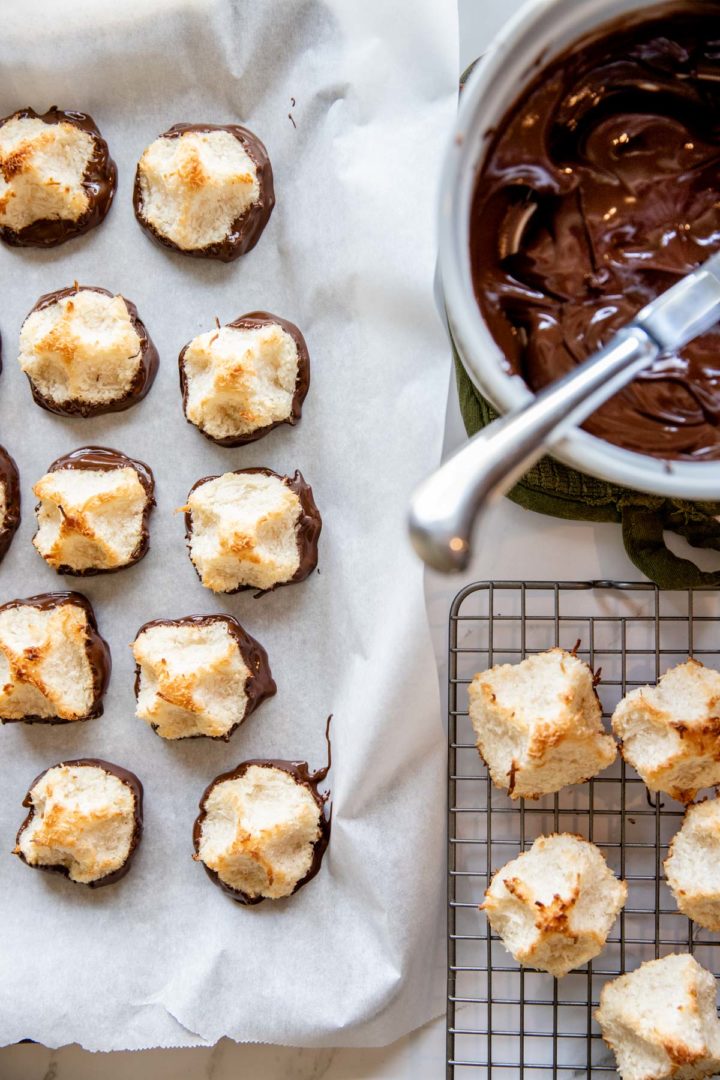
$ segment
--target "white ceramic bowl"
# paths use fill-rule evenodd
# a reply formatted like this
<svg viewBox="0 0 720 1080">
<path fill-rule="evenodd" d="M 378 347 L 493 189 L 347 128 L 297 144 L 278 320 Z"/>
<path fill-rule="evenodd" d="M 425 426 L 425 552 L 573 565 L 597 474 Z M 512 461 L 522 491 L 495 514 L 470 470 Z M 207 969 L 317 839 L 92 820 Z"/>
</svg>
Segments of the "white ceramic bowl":
<svg viewBox="0 0 720 1080">
<path fill-rule="evenodd" d="M 496 126 L 537 71 L 584 34 L 623 14 L 657 6 L 657 0 L 529 0 L 499 33 L 466 84 L 462 94 L 456 128 L 447 153 L 441 187 L 440 226 L 440 269 L 444 297 L 452 336 L 466 370 L 481 392 L 503 414 L 531 399 L 532 393 L 520 377 L 504 371 L 501 354 L 482 316 L 473 291 L 469 251 L 470 214 L 476 179 L 488 144 L 488 132 Z M 664 461 L 614 446 L 577 428 L 553 448 L 553 456 L 573 468 L 621 485 L 649 493 L 693 499 L 713 500 L 720 498 L 720 462 L 672 462 L 670 472 Z"/>
</svg>

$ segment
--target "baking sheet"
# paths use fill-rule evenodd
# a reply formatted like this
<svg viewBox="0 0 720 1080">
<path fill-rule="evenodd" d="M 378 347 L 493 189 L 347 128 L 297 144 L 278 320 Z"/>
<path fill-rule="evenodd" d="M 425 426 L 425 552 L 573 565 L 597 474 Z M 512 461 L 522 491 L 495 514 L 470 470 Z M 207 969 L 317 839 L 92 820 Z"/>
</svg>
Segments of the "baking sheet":
<svg viewBox="0 0 720 1080">
<path fill-rule="evenodd" d="M 404 517 L 408 492 L 440 456 L 448 351 L 432 300 L 438 166 L 455 107 L 456 15 L 453 0 L 388 5 L 382 0 L 303 0 L 127 3 L 110 6 L 78 2 L 7 6 L 0 43 L 2 116 L 21 106 L 80 108 L 94 115 L 120 168 L 116 201 L 104 226 L 52 252 L 0 249 L 5 370 L 0 379 L 0 440 L 19 462 L 24 522 L 0 570 L 0 600 L 76 586 L 91 599 L 115 664 L 103 718 L 70 727 L 7 725 L 0 739 L 0 1043 L 31 1037 L 52 1047 L 74 1041 L 95 1050 L 212 1043 L 220 1037 L 303 1045 L 372 1045 L 389 1041 L 441 1011 L 444 755 L 437 684 L 424 611 L 421 569 L 405 542 Z M 334 713 L 333 834 L 322 872 L 290 900 L 246 909 L 230 901 L 192 860 L 191 832 L 199 797 L 211 778 L 246 758 L 265 755 L 324 760 L 324 718 Z M 243 122 L 266 142 L 275 172 L 277 206 L 257 249 L 230 266 L 184 258 L 155 246 L 135 222 L 130 204 L 135 161 L 152 137 L 179 121 Z M 319 571 L 306 582 L 263 597 L 216 597 L 201 586 L 185 551 L 180 507 L 196 478 L 247 464 L 305 473 L 324 518 Z M 228 611 L 267 647 L 279 690 L 226 744 L 163 742 L 135 717 L 130 641 L 146 619 Z M 19 326 L 38 296 L 74 282 L 104 286 L 134 300 L 160 352 L 160 371 L 148 398 L 126 413 L 86 420 L 59 418 L 36 407 L 15 358 Z M 308 340 L 314 373 L 301 424 L 234 451 L 213 446 L 183 420 L 177 380 L 177 352 L 193 335 L 259 307 L 296 321 Z M 115 886 L 93 892 L 29 869 L 10 855 L 27 785 L 44 766 L 75 756 L 101 756 L 138 772 L 146 791 L 145 835 L 130 874 Z M 151 520 L 151 551 L 138 567 L 91 579 L 58 578 L 35 553 L 32 485 L 59 454 L 89 442 L 108 445 L 147 461 L 156 473 L 158 505 Z"/>
</svg>

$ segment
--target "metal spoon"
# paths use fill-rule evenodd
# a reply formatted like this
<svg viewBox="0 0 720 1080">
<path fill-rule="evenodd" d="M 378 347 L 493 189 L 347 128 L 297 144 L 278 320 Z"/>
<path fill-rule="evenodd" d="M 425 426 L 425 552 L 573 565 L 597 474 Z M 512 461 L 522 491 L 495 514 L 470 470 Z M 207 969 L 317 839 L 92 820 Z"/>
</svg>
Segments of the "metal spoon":
<svg viewBox="0 0 720 1080">
<path fill-rule="evenodd" d="M 473 531 L 478 514 L 507 491 L 553 444 L 561 440 L 571 428 L 580 424 L 603 403 L 664 355 L 679 349 L 720 321 L 720 252 L 649 304 L 599 352 L 538 394 L 533 401 L 489 425 L 418 487 L 411 500 L 409 519 L 410 538 L 417 553 L 431 567 L 442 572 L 460 572 L 467 567 L 471 557 Z"/>
</svg>

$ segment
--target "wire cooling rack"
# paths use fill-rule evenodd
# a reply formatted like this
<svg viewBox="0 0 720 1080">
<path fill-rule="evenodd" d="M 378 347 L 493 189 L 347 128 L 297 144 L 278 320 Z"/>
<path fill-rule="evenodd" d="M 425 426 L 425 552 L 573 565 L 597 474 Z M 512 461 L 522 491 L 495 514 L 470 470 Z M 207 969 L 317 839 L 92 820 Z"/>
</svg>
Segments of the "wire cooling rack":
<svg viewBox="0 0 720 1080">
<path fill-rule="evenodd" d="M 692 656 L 715 667 L 720 666 L 720 592 L 713 590 L 662 592 L 651 583 L 589 582 L 506 582 L 471 584 L 456 596 L 450 614 L 449 694 L 448 917 L 447 1076 L 501 1078 L 594 1077 L 615 1075 L 614 1059 L 602 1040 L 593 1016 L 603 983 L 645 961 L 677 951 L 691 951 L 706 968 L 720 974 L 720 939 L 694 925 L 678 911 L 663 876 L 662 865 L 670 841 L 680 825 L 684 809 L 668 797 L 655 797 L 621 760 L 597 778 L 536 801 L 512 801 L 492 784 L 477 751 L 467 708 L 467 686 L 474 674 L 496 663 L 516 663 L 529 654 L 559 645 L 570 651 L 579 639 L 578 656 L 603 673 L 598 689 L 606 723 L 619 699 L 631 688 L 656 681 L 666 669 Z M 491 875 L 543 833 L 574 832 L 598 844 L 612 869 L 629 883 L 628 902 L 596 960 L 558 981 L 548 974 L 517 966 L 478 908 Z"/>
</svg>

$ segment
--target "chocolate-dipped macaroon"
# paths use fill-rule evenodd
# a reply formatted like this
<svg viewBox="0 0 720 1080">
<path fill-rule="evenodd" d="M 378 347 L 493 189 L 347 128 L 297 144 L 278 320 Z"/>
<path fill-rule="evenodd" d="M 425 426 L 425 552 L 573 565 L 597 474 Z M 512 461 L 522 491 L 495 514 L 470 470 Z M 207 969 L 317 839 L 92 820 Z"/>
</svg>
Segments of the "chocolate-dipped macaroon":
<svg viewBox="0 0 720 1080">
<path fill-rule="evenodd" d="M 18 830 L 14 852 L 30 867 L 62 874 L 74 883 L 95 888 L 115 883 L 127 873 L 142 836 L 143 787 L 137 776 L 128 770 L 100 759 L 87 758 L 61 762 L 47 769 L 33 781 L 22 803 L 30 811 Z"/>
<path fill-rule="evenodd" d="M 84 113 L 53 108 L 41 115 L 30 108 L 22 109 L 0 120 L 0 239 L 13 246 L 53 247 L 87 231 L 101 223 L 110 209 L 117 183 L 117 171 L 106 144 L 92 118 Z"/>
<path fill-rule="evenodd" d="M 188 616 L 175 620 L 156 620 L 141 627 L 131 647 L 136 663 L 135 689 L 137 701 L 136 715 L 147 722 L 159 736 L 171 740 L 202 737 L 227 740 L 246 718 L 267 698 L 277 693 L 266 651 L 232 616 L 220 615 Z"/>
<path fill-rule="evenodd" d="M 138 222 L 160 243 L 183 254 L 229 262 L 251 250 L 257 242 L 268 221 L 274 205 L 273 173 L 265 146 L 251 131 L 238 125 L 178 124 L 161 135 L 146 148 L 138 163 L 134 189 L 134 206 Z"/>
<path fill-rule="evenodd" d="M 48 564 L 60 574 L 86 576 L 117 571 L 134 564 L 144 557 L 149 547 L 149 515 L 155 503 L 153 473 L 147 465 L 116 450 L 88 445 L 52 462 L 48 472 L 32 488 L 39 501 L 36 510 L 38 528 L 32 543 Z"/>
<path fill-rule="evenodd" d="M 185 417 L 208 438 L 222 446 L 232 447 L 258 440 L 280 424 L 295 425 L 300 418 L 310 379 L 309 353 L 304 338 L 297 325 L 267 312 L 259 311 L 241 316 L 233 322 L 197 336 L 182 349 L 179 358 L 179 371 Z"/>
<path fill-rule="evenodd" d="M 20 507 L 20 490 L 18 469 L 14 460 L 4 448 L 0 446 L 0 562 L 5 555 L 19 525 L 21 516 Z"/>
<path fill-rule="evenodd" d="M 111 659 L 108 645 L 100 635 L 92 605 L 83 595 L 75 592 L 56 592 L 11 601 L 0 607 L 0 722 L 25 721 L 57 724 L 83 721 L 101 716 L 103 712 L 103 697 L 110 679 Z"/>
<path fill-rule="evenodd" d="M 304 580 L 317 565 L 318 541 L 322 526 L 321 517 L 313 499 L 312 490 L 298 471 L 292 477 L 282 476 L 267 468 L 255 467 L 203 478 L 191 488 L 184 510 L 189 554 L 203 585 L 215 592 L 233 593 L 253 588 L 259 593 Z"/>
<path fill-rule="evenodd" d="M 330 821 L 325 809 L 330 792 L 319 794 L 318 786 L 330 769 L 330 745 L 328 739 L 328 765 L 312 774 L 306 762 L 268 759 L 244 761 L 235 770 L 217 776 L 203 794 L 193 832 L 195 860 L 201 862 L 212 881 L 239 903 L 252 906 L 266 899 L 276 900 L 292 895 L 317 874 L 329 841 Z"/>
<path fill-rule="evenodd" d="M 76 284 L 40 297 L 21 327 L 19 362 L 29 381 L 35 402 L 46 410 L 62 415 L 87 417 L 126 410 L 145 397 L 155 378 L 158 365 L 158 353 L 133 302 L 97 286 L 81 286 Z"/>
</svg>

